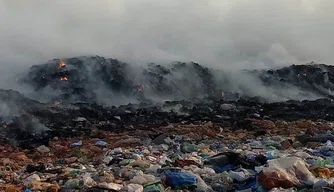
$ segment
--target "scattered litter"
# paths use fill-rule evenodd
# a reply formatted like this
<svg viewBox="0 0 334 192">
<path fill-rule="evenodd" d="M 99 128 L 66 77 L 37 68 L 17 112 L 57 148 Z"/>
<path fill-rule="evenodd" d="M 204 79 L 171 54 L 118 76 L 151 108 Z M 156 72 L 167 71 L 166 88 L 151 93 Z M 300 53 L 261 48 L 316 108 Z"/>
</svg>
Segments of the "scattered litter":
<svg viewBox="0 0 334 192">
<path fill-rule="evenodd" d="M 100 140 L 96 142 L 96 145 L 101 146 L 106 146 L 108 144 L 105 142 Z"/>
<path fill-rule="evenodd" d="M 69 146 L 73 147 L 80 146 L 84 143 L 81 141 L 81 140 L 75 143 L 73 143 Z"/>
</svg>

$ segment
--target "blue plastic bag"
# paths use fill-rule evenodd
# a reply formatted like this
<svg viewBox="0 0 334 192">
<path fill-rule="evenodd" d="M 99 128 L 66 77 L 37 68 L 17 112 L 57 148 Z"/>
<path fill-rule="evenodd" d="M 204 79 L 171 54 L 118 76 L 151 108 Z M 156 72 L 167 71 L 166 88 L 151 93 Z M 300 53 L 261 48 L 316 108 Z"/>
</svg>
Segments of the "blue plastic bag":
<svg viewBox="0 0 334 192">
<path fill-rule="evenodd" d="M 189 186 L 196 186 L 197 182 L 197 178 L 187 173 L 181 172 L 175 172 L 167 171 L 162 175 L 162 179 L 164 183 L 164 184 L 172 188 L 173 189 L 178 189 L 185 188 Z"/>
<path fill-rule="evenodd" d="M 213 168 L 216 173 L 221 173 L 225 171 L 229 171 L 233 169 L 235 167 L 233 165 L 229 164 L 223 167 L 215 166 Z"/>
</svg>

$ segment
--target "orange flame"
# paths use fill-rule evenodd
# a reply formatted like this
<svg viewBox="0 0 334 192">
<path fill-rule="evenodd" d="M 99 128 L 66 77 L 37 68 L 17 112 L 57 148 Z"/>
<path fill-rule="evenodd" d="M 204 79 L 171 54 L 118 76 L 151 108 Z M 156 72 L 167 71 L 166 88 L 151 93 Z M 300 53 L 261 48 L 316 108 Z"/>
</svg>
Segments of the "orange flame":
<svg viewBox="0 0 334 192">
<path fill-rule="evenodd" d="M 60 80 L 63 81 L 68 81 L 68 77 L 61 77 Z"/>
<path fill-rule="evenodd" d="M 61 68 L 62 68 L 66 66 L 66 63 L 64 61 L 60 61 L 58 65 L 60 69 Z"/>
</svg>

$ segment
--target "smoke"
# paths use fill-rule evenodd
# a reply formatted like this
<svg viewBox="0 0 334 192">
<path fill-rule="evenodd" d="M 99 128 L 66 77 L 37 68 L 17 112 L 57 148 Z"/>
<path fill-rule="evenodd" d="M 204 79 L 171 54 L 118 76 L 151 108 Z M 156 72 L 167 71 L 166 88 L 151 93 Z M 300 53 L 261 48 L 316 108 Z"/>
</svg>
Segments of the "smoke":
<svg viewBox="0 0 334 192">
<path fill-rule="evenodd" d="M 206 66 L 225 70 L 232 69 L 274 68 L 288 65 L 294 63 L 305 63 L 313 60 L 319 62 L 332 63 L 334 59 L 332 52 L 334 45 L 330 38 L 334 32 L 332 9 L 334 2 L 330 0 L 259 0 L 255 1 L 239 0 L 230 1 L 222 0 L 195 1 L 191 0 L 171 0 L 167 1 L 145 0 L 140 1 L 122 0 L 115 1 L 103 0 L 96 1 L 86 0 L 60 0 L 54 1 L 32 0 L 28 1 L 14 0 L 0 0 L 0 87 L 7 88 L 15 88 L 13 83 L 17 77 L 14 72 L 24 71 L 33 64 L 43 63 L 54 58 L 62 58 L 85 55 L 98 55 L 114 58 L 137 65 L 148 62 L 165 63 L 173 61 L 194 61 Z M 250 81 L 243 75 L 236 79 L 245 87 L 253 88 L 255 80 Z M 257 91 L 265 94 L 268 90 L 262 88 Z"/>
<path fill-rule="evenodd" d="M 334 57 L 331 52 L 333 45 L 330 40 L 334 30 L 332 23 L 334 16 L 331 9 L 334 5 L 334 1 L 326 0 L 317 1 L 303 0 L 292 1 L 286 0 L 276 0 L 268 1 L 264 0 L 252 1 L 241 0 L 231 1 L 220 0 L 198 1 L 188 0 L 180 1 L 176 0 L 164 1 L 147 0 L 139 1 L 123 0 L 115 1 L 101 0 L 97 1 L 83 0 L 63 0 L 48 2 L 41 0 L 24 1 L 16 0 L 0 0 L 1 32 L 0 30 L 1 52 L 1 66 L 8 64 L 13 65 L 26 65 L 39 63 L 50 59 L 86 55 L 99 55 L 116 58 L 129 62 L 166 62 L 178 60 L 183 61 L 193 61 L 209 65 L 223 67 L 253 68 L 291 64 L 293 62 L 304 62 L 312 60 L 329 63 L 334 62 Z"/>
<path fill-rule="evenodd" d="M 224 74 L 225 81 L 217 77 L 216 79 L 221 81 L 219 82 L 224 82 L 225 89 L 231 92 L 240 94 L 243 96 L 256 97 L 260 96 L 264 99 L 270 102 L 277 102 L 289 100 L 313 100 L 323 97 L 315 92 L 315 91 L 304 90 L 300 87 L 296 86 L 292 84 L 280 84 L 268 86 L 264 85 L 264 82 L 259 78 L 258 73 L 253 74 L 248 71 L 231 71 Z M 216 76 L 219 76 L 219 73 L 217 73 Z M 334 95 L 329 93 L 328 93 L 330 95 Z M 321 89 L 320 87 L 317 89 Z"/>
</svg>

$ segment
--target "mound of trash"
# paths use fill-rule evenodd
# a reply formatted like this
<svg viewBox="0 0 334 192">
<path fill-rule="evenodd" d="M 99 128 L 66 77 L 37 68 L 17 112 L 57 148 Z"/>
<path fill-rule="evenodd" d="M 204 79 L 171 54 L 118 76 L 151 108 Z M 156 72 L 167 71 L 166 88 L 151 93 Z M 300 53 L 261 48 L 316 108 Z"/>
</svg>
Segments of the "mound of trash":
<svg viewBox="0 0 334 192">
<path fill-rule="evenodd" d="M 261 73 L 260 76 L 261 80 L 268 86 L 276 86 L 280 84 L 283 85 L 293 85 L 307 91 L 312 92 L 322 97 L 333 98 L 333 94 L 332 90 L 334 89 L 334 66 L 321 64 L 311 63 L 307 65 L 293 65 L 276 70 L 269 70 L 264 73 Z"/>
<path fill-rule="evenodd" d="M 165 66 L 150 64 L 145 68 L 127 64 L 113 59 L 107 59 L 97 56 L 95 57 L 79 57 L 60 60 L 56 59 L 42 65 L 37 65 L 32 67 L 26 76 L 21 78 L 19 82 L 32 86 L 36 92 L 46 93 L 51 92 L 55 94 L 50 94 L 51 99 L 56 100 L 64 100 L 72 102 L 77 101 L 96 102 L 100 94 L 106 95 L 107 99 L 118 99 L 115 97 L 132 97 L 140 101 L 145 101 L 150 97 L 177 99 L 181 99 L 206 95 L 213 95 L 217 87 L 211 74 L 209 69 L 195 63 L 182 63 L 178 62 Z"/>
<path fill-rule="evenodd" d="M 230 99 L 235 99 L 251 97 L 260 97 L 270 102 L 274 101 L 293 100 L 312 100 L 320 98 L 333 98 L 333 94 L 331 90 L 334 88 L 334 67 L 329 65 L 311 63 L 306 65 L 295 65 L 273 70 L 231 71 L 224 71 L 220 69 L 208 68 L 194 62 L 186 63 L 176 62 L 164 65 L 160 65 L 152 63 L 144 66 L 124 63 L 117 60 L 96 56 L 94 57 L 79 57 L 63 59 L 55 59 L 45 64 L 32 66 L 28 73 L 19 79 L 20 83 L 26 86 L 30 86 L 34 89 L 38 96 L 42 96 L 46 97 L 50 100 L 59 100 L 71 102 L 78 102 L 101 103 L 115 105 L 131 103 L 150 102 L 154 103 L 166 101 L 180 100 L 193 98 L 214 97 L 227 97 Z"/>
<path fill-rule="evenodd" d="M 38 95 L 49 97 L 48 102 L 42 102 L 29 98 L 14 90 L 0 90 L 0 122 L 3 127 L 0 131 L 0 139 L 19 146 L 34 146 L 45 143 L 54 137 L 72 137 L 89 135 L 93 127 L 102 130 L 118 132 L 131 129 L 146 129 L 153 126 L 166 126 L 172 123 L 192 124 L 205 121 L 209 121 L 237 129 L 248 129 L 252 127 L 247 119 L 294 121 L 301 119 L 332 121 L 334 117 L 332 113 L 334 107 L 331 95 L 334 68 L 331 66 L 314 64 L 304 65 L 294 65 L 280 69 L 263 71 L 243 71 L 237 74 L 246 74 L 257 79 L 258 87 L 262 86 L 267 87 L 256 95 L 247 94 L 246 89 L 257 91 L 255 87 L 231 86 L 238 83 L 230 78 L 235 75 L 223 71 L 207 68 L 195 63 L 183 63 L 177 62 L 167 65 L 150 64 L 145 67 L 132 65 L 115 60 L 97 56 L 95 57 L 79 57 L 64 59 L 56 59 L 42 65 L 33 66 L 26 75 L 19 79 L 19 83 L 32 87 Z M 276 96 L 284 98 L 280 94 L 288 91 L 291 87 L 298 90 L 298 94 L 309 93 L 316 95 L 320 99 L 303 101 L 285 100 L 278 102 L 268 102 L 268 96 L 267 91 L 274 90 L 284 90 Z M 127 101 L 126 98 L 135 98 L 134 102 L 115 106 L 104 104 L 117 100 Z M 248 78 L 243 76 L 239 78 Z"/>
<path fill-rule="evenodd" d="M 292 121 L 300 120 L 301 119 L 334 121 L 334 101 L 327 99 L 321 99 L 313 101 L 292 101 L 269 103 L 253 98 L 231 101 L 222 99 L 210 98 L 176 101 L 168 101 L 158 105 L 149 103 L 132 104 L 110 107 L 101 105 L 94 103 L 72 103 L 56 101 L 57 102 L 42 103 L 25 97 L 17 91 L 7 90 L 0 90 L 1 113 L 0 120 L 2 127 L 0 130 L 0 139 L 7 142 L 20 146 L 34 146 L 46 143 L 54 137 L 63 137 L 67 138 L 72 137 L 89 135 L 93 128 L 117 132 L 121 132 L 125 130 L 145 130 L 150 127 L 165 126 L 174 123 L 188 124 L 209 121 L 236 129 L 254 129 L 249 123 L 249 119 Z"/>
<path fill-rule="evenodd" d="M 114 191 L 137 192 L 194 191 L 204 192 L 220 191 L 334 191 L 334 124 L 333 79 L 334 67 L 322 64 L 294 65 L 275 70 L 227 71 L 208 68 L 196 63 L 185 63 L 177 62 L 166 65 L 149 64 L 145 66 L 132 65 L 115 60 L 96 56 L 52 60 L 45 64 L 34 66 L 18 80 L 20 84 L 33 89 L 32 95 L 26 95 L 14 90 L 0 90 L 0 191 Z"/>
<path fill-rule="evenodd" d="M 157 127 L 140 131 L 136 130 L 125 130 L 119 133 L 94 129 L 86 136 L 67 138 L 54 137 L 45 145 L 41 145 L 31 149 L 24 149 L 5 144 L 0 144 L 0 191 L 50 191 L 54 192 L 63 191 L 94 191 L 147 192 L 188 191 L 208 192 L 235 191 L 293 192 L 302 191 L 332 191 L 334 187 L 334 167 L 333 156 L 334 146 L 332 140 L 334 140 L 333 123 L 322 121 L 297 121 L 291 122 L 254 120 L 252 124 L 256 125 L 259 130 L 234 130 L 208 121 L 198 125 L 171 124 L 164 127 Z"/>
</svg>

